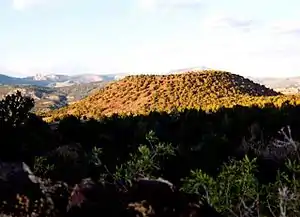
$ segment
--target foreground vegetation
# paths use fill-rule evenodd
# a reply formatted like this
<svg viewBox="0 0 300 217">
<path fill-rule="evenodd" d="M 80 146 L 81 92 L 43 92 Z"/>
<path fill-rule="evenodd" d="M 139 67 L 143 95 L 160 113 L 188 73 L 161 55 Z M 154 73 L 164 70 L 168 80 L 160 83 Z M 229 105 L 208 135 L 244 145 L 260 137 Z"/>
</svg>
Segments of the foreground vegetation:
<svg viewBox="0 0 300 217">
<path fill-rule="evenodd" d="M 14 182 L 7 184 L 2 178 L 0 182 L 2 204 L 2 213 L 18 216 L 95 216 L 103 215 L 114 216 L 136 216 L 136 212 L 146 216 L 258 216 L 300 216 L 299 212 L 300 180 L 299 182 L 300 164 L 299 142 L 300 138 L 300 106 L 283 103 L 281 107 L 269 104 L 263 108 L 235 106 L 234 108 L 224 108 L 212 113 L 196 110 L 174 111 L 170 113 L 152 112 L 148 115 L 119 116 L 115 115 L 97 120 L 91 119 L 84 122 L 73 116 L 67 117 L 60 121 L 57 127 L 53 128 L 29 111 L 34 104 L 32 99 L 24 97 L 19 93 L 5 97 L 0 104 L 0 121 L 2 144 L 0 152 L 1 160 L 7 162 L 25 162 L 40 179 L 40 186 L 50 192 L 53 203 L 33 195 L 32 191 L 26 191 Z M 160 177 L 164 180 L 160 182 L 169 184 L 171 190 L 162 192 L 166 187 L 154 189 L 146 185 L 142 189 L 137 188 L 140 178 L 154 180 Z M 80 193 L 80 188 L 92 188 L 92 191 L 84 191 Z"/>
</svg>

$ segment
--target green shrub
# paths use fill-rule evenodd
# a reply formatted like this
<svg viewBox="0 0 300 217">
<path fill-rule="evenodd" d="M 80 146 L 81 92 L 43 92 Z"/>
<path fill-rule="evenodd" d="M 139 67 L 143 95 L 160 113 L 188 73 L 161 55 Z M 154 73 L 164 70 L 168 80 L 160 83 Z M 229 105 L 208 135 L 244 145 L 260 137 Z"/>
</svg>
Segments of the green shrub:
<svg viewBox="0 0 300 217">
<path fill-rule="evenodd" d="M 185 192 L 202 195 L 203 199 L 207 200 L 209 204 L 216 208 L 219 212 L 231 214 L 234 213 L 239 216 L 243 213 L 247 212 L 246 207 L 252 206 L 256 203 L 259 196 L 259 184 L 254 174 L 256 170 L 256 159 L 250 160 L 247 156 L 241 161 L 233 160 L 223 166 L 219 175 L 215 179 L 209 176 L 199 169 L 191 172 L 190 176 L 183 179 L 181 190 Z"/>
<path fill-rule="evenodd" d="M 117 166 L 114 175 L 113 173 L 113 178 L 116 184 L 120 185 L 120 187 L 125 188 L 132 185 L 132 181 L 140 177 L 147 177 L 149 178 L 154 176 L 154 174 L 161 170 L 160 165 L 161 160 L 170 156 L 175 155 L 175 150 L 172 145 L 159 142 L 153 131 L 151 131 L 145 136 L 149 144 L 147 145 L 143 145 L 139 146 L 137 152 L 130 154 L 130 159 L 123 164 Z"/>
</svg>

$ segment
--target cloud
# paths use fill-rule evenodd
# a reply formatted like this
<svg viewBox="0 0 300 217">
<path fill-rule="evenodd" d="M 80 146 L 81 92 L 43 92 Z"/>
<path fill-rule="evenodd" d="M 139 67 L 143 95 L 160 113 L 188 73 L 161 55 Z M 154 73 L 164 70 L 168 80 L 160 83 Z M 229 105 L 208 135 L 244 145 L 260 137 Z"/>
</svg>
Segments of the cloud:
<svg viewBox="0 0 300 217">
<path fill-rule="evenodd" d="M 20 11 L 21 11 L 40 5 L 44 4 L 48 3 L 47 4 L 51 2 L 52 3 L 57 0 L 50 0 L 52 1 L 44 0 L 12 0 L 12 5 L 13 9 Z"/>
<path fill-rule="evenodd" d="M 205 28 L 213 30 L 240 30 L 246 32 L 259 28 L 261 24 L 259 21 L 251 19 L 252 18 L 241 17 L 223 14 L 219 13 L 218 15 L 212 16 L 207 17 L 204 21 L 203 24 Z"/>
<path fill-rule="evenodd" d="M 234 28 L 241 28 L 239 29 L 251 28 L 254 24 L 253 20 L 240 20 L 232 18 L 225 18 L 224 21 L 225 22 L 231 27 Z"/>
<path fill-rule="evenodd" d="M 203 3 L 202 0 L 136 0 L 136 2 L 138 6 L 138 8 L 141 8 L 146 10 L 150 10 L 166 8 L 184 8 L 188 7 L 188 8 L 192 7 L 196 7 L 201 5 Z"/>
<path fill-rule="evenodd" d="M 278 34 L 289 35 L 300 36 L 300 21 L 294 20 L 280 20 L 278 21 L 273 23 L 272 28 L 273 31 Z"/>
<path fill-rule="evenodd" d="M 202 44 L 194 39 L 194 44 L 198 43 L 198 50 L 211 51 L 202 60 L 204 60 L 204 65 L 211 67 L 215 67 L 234 72 L 260 75 L 271 72 L 275 74 L 271 76 L 280 76 L 279 72 L 289 73 L 293 73 L 300 65 L 297 60 L 300 56 L 300 46 L 298 42 L 300 34 L 300 23 L 296 20 L 268 19 L 260 18 L 253 16 L 247 16 L 243 14 L 231 13 L 226 13 L 220 11 L 214 11 L 206 16 L 201 23 L 197 35 L 201 35 Z"/>
<path fill-rule="evenodd" d="M 138 7 L 143 9 L 150 10 L 154 9 L 156 6 L 156 0 L 137 0 L 137 2 L 136 2 Z"/>
<path fill-rule="evenodd" d="M 22 10 L 27 9 L 27 8 L 32 6 L 38 3 L 38 0 L 13 0 L 12 3 L 13 8 L 17 10 Z"/>
<path fill-rule="evenodd" d="M 161 0 L 160 6 L 165 7 L 179 7 L 177 8 L 190 7 L 199 6 L 203 4 L 202 0 L 164 0 L 166 1 Z"/>
</svg>

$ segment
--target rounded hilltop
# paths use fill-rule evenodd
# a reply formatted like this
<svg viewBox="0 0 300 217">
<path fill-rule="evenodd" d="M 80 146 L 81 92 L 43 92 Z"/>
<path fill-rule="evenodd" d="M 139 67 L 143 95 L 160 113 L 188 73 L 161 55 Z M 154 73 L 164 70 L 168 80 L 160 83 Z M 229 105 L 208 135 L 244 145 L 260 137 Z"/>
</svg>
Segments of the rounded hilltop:
<svg viewBox="0 0 300 217">
<path fill-rule="evenodd" d="M 154 110 L 159 111 L 170 111 L 175 108 L 179 110 L 187 108 L 204 109 L 214 109 L 221 106 L 229 106 L 244 101 L 251 102 L 253 97 L 258 97 L 277 96 L 281 94 L 262 85 L 256 83 L 242 76 L 223 71 L 207 70 L 201 71 L 194 71 L 165 75 L 132 75 L 111 83 L 99 91 L 69 106 L 53 111 L 49 115 L 53 117 L 61 117 L 70 114 L 78 116 L 97 117 L 104 115 L 109 115 L 115 113 L 127 114 L 131 113 L 138 114 L 144 114 Z"/>
</svg>

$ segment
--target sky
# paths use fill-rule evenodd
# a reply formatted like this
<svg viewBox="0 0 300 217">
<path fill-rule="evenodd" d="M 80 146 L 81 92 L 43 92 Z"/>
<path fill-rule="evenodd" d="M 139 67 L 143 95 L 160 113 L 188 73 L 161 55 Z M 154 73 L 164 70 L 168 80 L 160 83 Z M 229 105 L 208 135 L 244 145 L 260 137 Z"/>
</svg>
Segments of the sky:
<svg viewBox="0 0 300 217">
<path fill-rule="evenodd" d="M 33 75 L 39 73 L 75 74 L 90 73 L 100 74 L 115 73 L 162 73 L 178 69 L 194 67 L 205 67 L 229 71 L 246 76 L 273 77 L 300 76 L 300 0 L 141 0 L 0 0 L 0 73 L 16 76 Z"/>
</svg>

